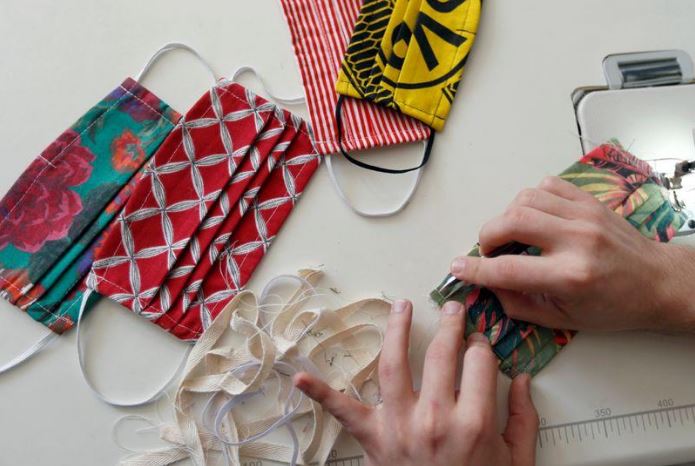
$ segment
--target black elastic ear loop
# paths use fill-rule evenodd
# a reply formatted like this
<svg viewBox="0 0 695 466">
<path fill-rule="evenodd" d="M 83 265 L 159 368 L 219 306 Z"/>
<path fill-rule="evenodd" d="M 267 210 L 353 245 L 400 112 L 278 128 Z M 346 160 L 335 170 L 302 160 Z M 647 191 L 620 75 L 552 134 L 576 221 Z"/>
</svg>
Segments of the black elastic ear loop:
<svg viewBox="0 0 695 466">
<path fill-rule="evenodd" d="M 345 97 L 344 95 L 340 95 L 337 102 L 335 115 L 337 130 L 337 140 L 340 151 L 345 158 L 353 164 L 363 168 L 383 173 L 394 174 L 402 174 L 417 170 L 427 164 L 430 158 L 432 148 L 435 137 L 435 132 L 430 127 L 430 135 L 427 141 L 422 160 L 420 164 L 414 167 L 403 169 L 394 169 L 376 166 L 361 161 L 351 156 L 345 149 L 342 142 L 342 135 L 343 131 L 342 124 L 342 108 Z"/>
</svg>

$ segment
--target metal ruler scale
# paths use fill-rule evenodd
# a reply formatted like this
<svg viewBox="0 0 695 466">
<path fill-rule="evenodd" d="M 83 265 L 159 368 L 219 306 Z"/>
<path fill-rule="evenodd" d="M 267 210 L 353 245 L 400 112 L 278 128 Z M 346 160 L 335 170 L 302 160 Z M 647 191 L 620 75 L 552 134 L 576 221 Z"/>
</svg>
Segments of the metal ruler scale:
<svg viewBox="0 0 695 466">
<path fill-rule="evenodd" d="M 538 440 L 539 449 L 553 448 L 602 439 L 610 439 L 638 433 L 648 433 L 681 427 L 687 424 L 695 425 L 695 403 L 678 406 L 667 406 L 655 409 L 616 415 L 612 415 L 610 409 L 602 409 L 596 410 L 596 418 L 573 422 L 551 425 L 541 425 Z M 666 405 L 673 403 L 669 399 L 661 402 Z"/>
</svg>

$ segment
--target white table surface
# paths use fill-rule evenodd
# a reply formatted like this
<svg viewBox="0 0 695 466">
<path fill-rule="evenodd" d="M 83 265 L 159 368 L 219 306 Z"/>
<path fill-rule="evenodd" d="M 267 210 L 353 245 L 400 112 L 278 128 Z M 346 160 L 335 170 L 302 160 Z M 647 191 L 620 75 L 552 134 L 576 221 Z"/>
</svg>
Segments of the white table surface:
<svg viewBox="0 0 695 466">
<path fill-rule="evenodd" d="M 439 136 L 417 195 L 407 210 L 395 218 L 368 220 L 355 216 L 340 203 L 322 166 L 255 275 L 250 286 L 257 289 L 274 275 L 309 265 L 325 264 L 326 283 L 340 287 L 346 299 L 378 294 L 409 297 L 416 303 L 417 347 L 423 347 L 436 319 L 426 294 L 445 274 L 452 256 L 465 252 L 476 239 L 479 226 L 511 200 L 517 191 L 569 165 L 581 152 L 569 93 L 578 86 L 602 83 L 601 59 L 612 52 L 680 48 L 695 56 L 695 3 L 691 0 L 538 0 L 531 2 L 487 0 L 476 44 L 446 129 Z M 278 94 L 301 93 L 300 77 L 279 6 L 274 0 L 179 1 L 3 0 L 0 4 L 0 133 L 1 149 L 0 192 L 6 191 L 31 160 L 88 108 L 129 76 L 134 76 L 152 52 L 167 41 L 183 41 L 197 48 L 220 74 L 230 74 L 238 65 L 255 65 Z M 112 423 L 125 413 L 148 412 L 152 409 L 122 410 L 106 406 L 94 397 L 80 376 L 73 330 L 26 365 L 0 378 L 0 466 L 43 465 L 113 465 L 122 454 L 111 439 Z M 134 397 L 152 388 L 177 365 L 183 346 L 156 327 L 111 303 L 102 302 L 86 321 L 90 340 L 90 366 L 99 385 L 115 396 Z M 599 354 L 609 367 L 613 352 L 630 351 L 636 337 L 581 336 L 534 383 L 534 397 L 541 407 L 567 400 L 567 393 L 558 393 L 554 379 L 571 379 L 596 368 L 581 357 Z M 163 59 L 143 83 L 182 113 L 204 92 L 209 82 L 202 68 L 183 52 Z M 2 301 L 0 315 L 0 361 L 9 358 L 45 332 L 45 328 Z M 387 179 L 339 164 L 357 202 L 387 205 L 407 183 L 407 177 Z M 419 150 L 407 147 L 371 159 L 404 165 L 417 159 Z M 685 344 L 669 337 L 658 337 L 655 344 Z M 506 394 L 506 381 L 500 389 L 501 400 Z"/>
</svg>

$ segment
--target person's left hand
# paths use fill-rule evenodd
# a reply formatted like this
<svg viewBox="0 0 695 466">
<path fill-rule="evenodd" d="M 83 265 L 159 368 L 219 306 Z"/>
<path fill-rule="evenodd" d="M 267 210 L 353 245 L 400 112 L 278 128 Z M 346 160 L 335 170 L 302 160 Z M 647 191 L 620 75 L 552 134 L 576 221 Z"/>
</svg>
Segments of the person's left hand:
<svg viewBox="0 0 695 466">
<path fill-rule="evenodd" d="M 414 392 L 407 357 L 412 309 L 410 301 L 398 300 L 392 307 L 379 364 L 379 380 L 383 404 L 376 407 L 369 406 L 332 389 L 324 382 L 306 373 L 296 374 L 294 381 L 296 386 L 330 412 L 364 448 L 367 466 L 420 466 L 424 464 L 435 466 L 531 466 L 535 464 L 535 450 L 538 427 L 538 418 L 530 396 L 529 387 L 530 378 L 526 375 L 516 377 L 512 383 L 509 401 L 509 419 L 503 435 L 496 430 L 497 361 L 486 338 L 478 333 L 468 338 L 464 356 L 460 393 L 456 392 L 457 357 L 463 344 L 464 314 L 462 306 L 455 302 L 447 302 L 443 308 L 439 329 L 427 351 L 421 392 Z"/>
</svg>

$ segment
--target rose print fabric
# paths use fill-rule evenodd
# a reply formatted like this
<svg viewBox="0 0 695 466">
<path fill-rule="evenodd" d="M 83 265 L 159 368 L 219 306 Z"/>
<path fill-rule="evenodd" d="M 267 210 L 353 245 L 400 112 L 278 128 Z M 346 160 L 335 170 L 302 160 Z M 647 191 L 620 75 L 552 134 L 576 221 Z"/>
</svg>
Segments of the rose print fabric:
<svg viewBox="0 0 695 466">
<path fill-rule="evenodd" d="M 108 232 L 96 255 L 90 284 L 97 292 L 118 302 L 182 339 L 196 339 L 222 309 L 245 285 L 319 164 L 319 158 L 309 138 L 306 123 L 235 83 L 222 81 L 202 97 L 182 119 L 180 124 L 163 143 Z"/>
<path fill-rule="evenodd" d="M 0 295 L 27 312 L 31 317 L 59 333 L 73 326 L 79 308 L 76 297 L 81 281 L 91 266 L 93 254 L 100 247 L 102 232 L 121 207 L 141 169 L 176 124 L 181 115 L 132 79 L 127 79 L 81 118 L 38 156 L 18 179 L 0 202 Z"/>
<path fill-rule="evenodd" d="M 616 145 L 606 144 L 595 149 L 559 175 L 593 195 L 606 206 L 620 215 L 647 237 L 660 242 L 668 242 L 686 221 L 685 214 L 675 210 L 659 176 L 649 165 Z M 452 299 L 463 303 L 467 310 L 466 335 L 479 331 L 488 337 L 500 362 L 500 370 L 511 377 L 523 373 L 538 374 L 575 335 L 572 331 L 546 328 L 507 317 L 501 304 L 489 289 L 453 282 L 448 278 L 430 295 L 440 305 Z M 529 247 L 511 247 L 509 253 L 539 255 L 540 249 Z M 469 255 L 479 256 L 479 252 L 476 246 Z"/>
</svg>

